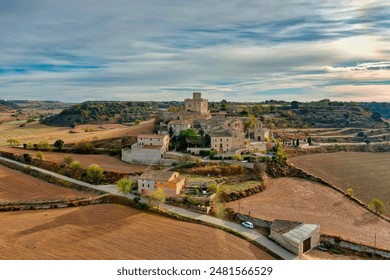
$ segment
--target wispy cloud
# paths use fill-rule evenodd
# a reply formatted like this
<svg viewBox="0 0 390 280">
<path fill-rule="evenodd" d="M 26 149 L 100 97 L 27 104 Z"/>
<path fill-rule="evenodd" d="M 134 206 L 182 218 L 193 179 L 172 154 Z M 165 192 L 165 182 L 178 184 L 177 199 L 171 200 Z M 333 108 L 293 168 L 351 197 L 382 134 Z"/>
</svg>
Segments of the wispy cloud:
<svg viewBox="0 0 390 280">
<path fill-rule="evenodd" d="M 256 0 L 208 1 L 150 0 L 146 1 L 124 0 L 105 1 L 101 0 L 33 1 L 31 0 L 0 1 L 0 99 L 55 99 L 64 101 L 105 100 L 181 100 L 190 95 L 192 91 L 203 91 L 210 100 L 226 99 L 240 101 L 272 99 L 299 100 L 313 100 L 331 96 L 339 100 L 390 100 L 390 6 L 386 0 L 326 1 L 260 1 Z"/>
</svg>

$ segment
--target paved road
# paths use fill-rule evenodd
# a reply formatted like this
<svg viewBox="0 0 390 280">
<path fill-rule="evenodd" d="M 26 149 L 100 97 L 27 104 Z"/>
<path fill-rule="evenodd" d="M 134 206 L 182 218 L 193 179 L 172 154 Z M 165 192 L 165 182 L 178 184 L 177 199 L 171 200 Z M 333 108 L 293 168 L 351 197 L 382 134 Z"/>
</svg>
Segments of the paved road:
<svg viewBox="0 0 390 280">
<path fill-rule="evenodd" d="M 239 224 L 232 222 L 219 219 L 211 216 L 189 211 L 185 209 L 165 204 L 161 204 L 160 207 L 170 212 L 202 221 L 210 223 L 215 225 L 224 227 L 239 233 L 256 242 L 269 250 L 283 259 L 288 260 L 299 259 L 299 258 L 268 238 L 254 230 L 245 228 Z M 52 172 L 47 170 L 8 159 L 0 156 L 0 159 L 24 167 L 29 167 L 34 170 L 44 173 L 63 180 L 97 190 L 117 195 L 126 197 L 130 199 L 134 198 L 135 196 L 131 194 L 126 194 L 118 193 L 117 189 L 115 185 L 95 185 L 84 182 Z M 143 198 L 141 201 L 147 203 L 147 200 Z"/>
</svg>

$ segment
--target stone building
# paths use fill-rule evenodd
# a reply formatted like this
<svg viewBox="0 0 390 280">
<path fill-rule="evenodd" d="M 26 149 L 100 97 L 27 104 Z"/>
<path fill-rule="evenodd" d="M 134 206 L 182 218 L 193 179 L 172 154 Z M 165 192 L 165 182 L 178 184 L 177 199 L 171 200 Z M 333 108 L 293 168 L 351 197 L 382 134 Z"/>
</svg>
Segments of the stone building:
<svg viewBox="0 0 390 280">
<path fill-rule="evenodd" d="M 208 100 L 201 97 L 201 93 L 199 92 L 195 92 L 193 93 L 193 97 L 194 98 L 190 99 L 189 98 L 185 99 L 185 111 L 195 113 L 203 117 L 210 117 L 210 112 L 208 106 Z"/>
<path fill-rule="evenodd" d="M 216 131 L 210 133 L 211 141 L 211 148 L 218 152 L 226 152 L 232 149 L 233 144 L 232 143 L 232 137 L 228 131 Z"/>
<path fill-rule="evenodd" d="M 164 154 L 168 151 L 169 145 L 169 136 L 156 134 L 146 135 L 142 134 L 137 137 L 137 143 L 133 144 L 130 150 L 122 149 L 122 154 L 121 159 L 126 162 L 137 164 L 157 164 L 163 158 Z"/>
<path fill-rule="evenodd" d="M 320 226 L 316 224 L 307 224 L 300 222 L 289 221 L 283 220 L 275 220 L 270 227 L 271 233 L 269 237 L 273 239 L 284 247 L 288 250 L 298 255 L 304 254 L 306 252 L 316 247 L 320 240 Z"/>
<path fill-rule="evenodd" d="M 138 179 L 138 191 L 142 194 L 146 194 L 155 190 L 159 188 L 163 189 L 167 197 L 175 197 L 180 193 L 183 188 L 185 183 L 185 179 L 180 177 L 180 175 L 178 172 L 157 170 L 151 170 L 143 173 Z"/>
<path fill-rule="evenodd" d="M 254 123 L 254 137 L 255 141 L 260 141 L 264 142 L 266 139 L 270 139 L 274 137 L 272 132 L 270 129 L 264 128 L 263 127 L 262 122 L 258 121 Z"/>
</svg>

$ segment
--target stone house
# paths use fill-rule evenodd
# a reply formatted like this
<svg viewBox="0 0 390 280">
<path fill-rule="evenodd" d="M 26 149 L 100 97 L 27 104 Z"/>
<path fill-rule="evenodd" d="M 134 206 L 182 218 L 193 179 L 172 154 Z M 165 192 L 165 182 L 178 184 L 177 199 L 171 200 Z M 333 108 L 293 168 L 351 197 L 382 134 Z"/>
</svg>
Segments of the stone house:
<svg viewBox="0 0 390 280">
<path fill-rule="evenodd" d="M 233 139 L 232 134 L 227 131 L 223 130 L 225 131 L 216 131 L 210 132 L 211 142 L 211 148 L 218 152 L 226 152 L 230 151 L 233 147 Z"/>
<path fill-rule="evenodd" d="M 320 240 L 320 226 L 316 224 L 307 224 L 300 222 L 289 221 L 283 220 L 275 220 L 270 227 L 271 233 L 269 237 L 274 240 L 293 253 L 300 255 L 316 247 Z"/>
<path fill-rule="evenodd" d="M 180 177 L 180 175 L 178 172 L 157 170 L 151 170 L 143 173 L 138 179 L 138 191 L 145 194 L 153 191 L 159 188 L 163 189 L 167 197 L 174 198 L 180 193 L 183 188 L 185 183 L 185 179 Z"/>
<path fill-rule="evenodd" d="M 137 143 L 133 144 L 130 150 L 126 149 L 122 149 L 122 153 L 121 160 L 127 162 L 137 164 L 156 164 L 163 158 L 164 154 L 168 151 L 169 147 L 169 136 L 167 135 L 154 134 L 148 135 L 142 134 L 137 137 Z"/>
<path fill-rule="evenodd" d="M 191 128 L 191 121 L 187 120 L 172 120 L 168 123 L 167 127 L 168 131 L 169 134 L 169 131 L 172 127 L 172 131 L 173 131 L 175 136 L 179 136 L 181 131 Z"/>
</svg>

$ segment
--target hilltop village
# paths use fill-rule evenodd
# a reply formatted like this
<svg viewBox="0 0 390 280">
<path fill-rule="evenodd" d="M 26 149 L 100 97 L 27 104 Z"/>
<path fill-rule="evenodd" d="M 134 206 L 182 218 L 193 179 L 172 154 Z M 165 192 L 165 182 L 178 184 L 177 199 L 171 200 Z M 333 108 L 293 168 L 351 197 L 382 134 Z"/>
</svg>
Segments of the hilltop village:
<svg viewBox="0 0 390 280">
<path fill-rule="evenodd" d="M 226 157 L 231 157 L 248 151 L 255 152 L 266 151 L 265 145 L 274 136 L 270 129 L 264 128 L 261 121 L 255 118 L 230 116 L 225 112 L 211 115 L 208 105 L 208 100 L 203 98 L 200 92 L 194 92 L 192 99 L 186 99 L 184 109 L 177 112 L 164 111 L 161 116 L 162 120 L 159 125 L 158 134 L 140 135 L 137 138 L 137 142 L 131 146 L 131 149 L 123 149 L 122 154 L 122 160 L 127 162 L 139 164 L 157 164 L 170 165 L 184 155 L 169 151 L 170 147 L 174 149 L 180 146 L 173 146 L 171 142 L 182 136 L 186 142 L 183 152 L 187 152 L 193 155 L 202 155 Z"/>
<path fill-rule="evenodd" d="M 196 259 L 200 258 L 210 259 L 281 258 L 285 259 L 306 258 L 324 259 L 343 258 L 390 258 L 390 245 L 388 208 L 390 204 L 388 185 L 389 177 L 390 126 L 386 104 L 343 102 L 324 100 L 308 102 L 264 101 L 255 103 L 210 102 L 199 92 L 194 92 L 191 97 L 182 101 L 90 101 L 78 104 L 25 101 L 0 101 L 0 210 L 4 211 L 0 226 L 11 229 L 6 235 L 13 241 L 5 244 L 10 259 L 15 246 L 19 246 L 19 255 L 27 258 L 40 256 L 48 258 L 66 256 L 73 258 L 127 258 Z M 21 231 L 31 230 L 25 219 L 50 224 L 53 215 L 58 215 L 55 227 L 44 228 L 45 236 L 51 236 L 51 240 L 35 249 L 37 239 L 30 235 L 20 237 L 20 232 L 11 230 L 22 227 Z M 249 243 L 241 239 L 232 241 L 229 233 L 214 233 L 221 228 L 252 239 L 259 247 L 248 249 Z M 63 229 L 79 240 L 76 251 L 72 246 L 55 250 L 58 242 L 67 244 L 68 233 L 61 239 Z M 207 235 L 223 237 L 210 240 L 219 245 L 213 247 L 201 239 Z M 108 249 L 97 253 L 93 248 L 100 245 L 103 239 Z M 39 210 L 24 211 L 10 219 L 6 212 L 17 210 Z M 213 229 L 196 224 L 200 222 L 217 227 Z M 180 228 L 182 242 L 178 242 L 176 232 Z M 134 245 L 144 250 L 134 252 Z M 188 246 L 198 249 L 188 253 Z M 190 226 L 182 220 L 196 222 Z M 91 233 L 88 239 L 83 238 L 85 233 Z M 163 247 L 157 242 L 164 239 Z"/>
</svg>

